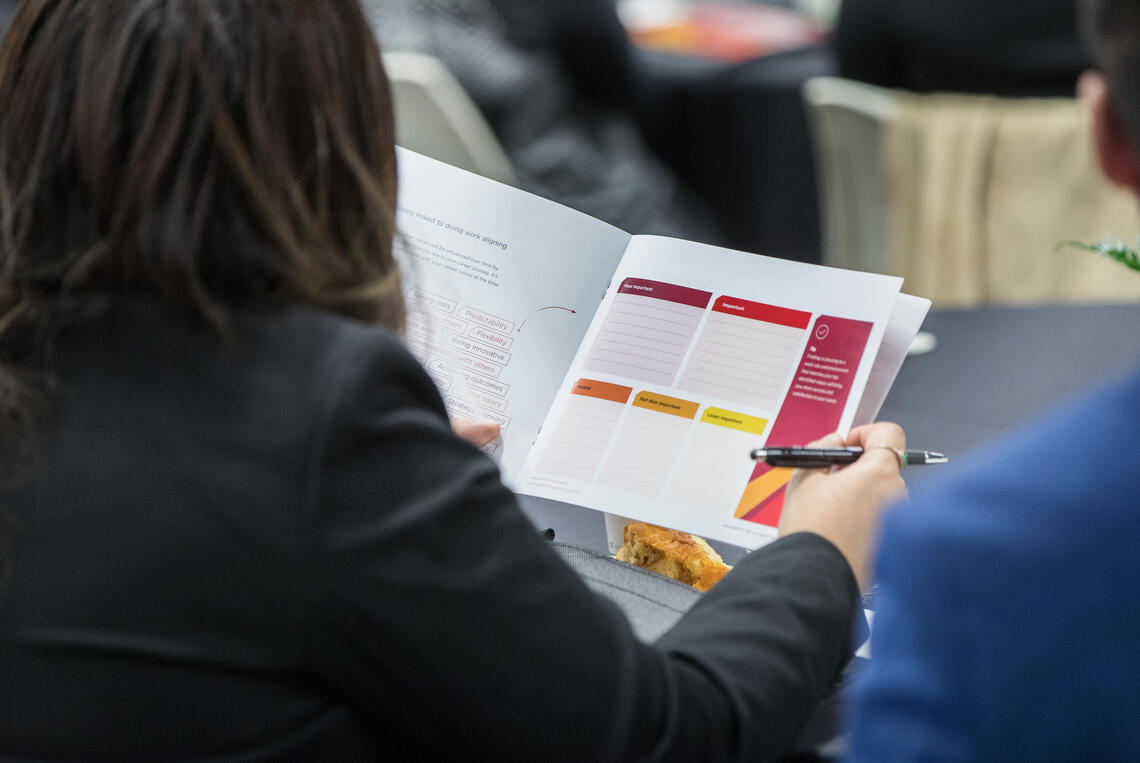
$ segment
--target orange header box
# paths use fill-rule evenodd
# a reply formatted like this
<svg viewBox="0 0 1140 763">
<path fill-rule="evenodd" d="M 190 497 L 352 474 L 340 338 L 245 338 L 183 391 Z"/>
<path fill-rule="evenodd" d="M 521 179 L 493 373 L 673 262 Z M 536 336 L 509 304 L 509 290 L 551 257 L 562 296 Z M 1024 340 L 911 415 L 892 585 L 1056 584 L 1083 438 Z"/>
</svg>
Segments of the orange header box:
<svg viewBox="0 0 1140 763">
<path fill-rule="evenodd" d="M 571 394 L 586 396 L 618 403 L 625 405 L 633 391 L 631 387 L 587 379 L 579 379 L 572 387 Z"/>
<path fill-rule="evenodd" d="M 652 393 L 645 391 L 640 391 L 634 399 L 633 406 L 669 414 L 688 419 L 693 419 L 699 408 L 699 403 Z"/>
</svg>

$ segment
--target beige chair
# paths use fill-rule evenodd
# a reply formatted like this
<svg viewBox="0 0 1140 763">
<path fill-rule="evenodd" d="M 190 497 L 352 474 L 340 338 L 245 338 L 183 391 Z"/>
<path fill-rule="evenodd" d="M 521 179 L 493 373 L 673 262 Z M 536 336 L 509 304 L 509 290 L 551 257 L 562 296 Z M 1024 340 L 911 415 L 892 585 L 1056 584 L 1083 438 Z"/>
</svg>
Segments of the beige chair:
<svg viewBox="0 0 1140 763">
<path fill-rule="evenodd" d="M 382 57 L 391 83 L 395 112 L 397 144 L 441 161 L 514 186 L 517 182 L 509 160 L 483 116 L 457 80 L 438 59 L 430 55 L 408 52 L 388 52 Z"/>
<path fill-rule="evenodd" d="M 831 265 L 903 275 L 908 291 L 931 298 L 939 306 L 1133 300 L 1140 297 L 1140 278 L 1131 277 L 1113 263 L 1078 252 L 1053 250 L 1065 240 L 1097 241 L 1109 236 L 1134 242 L 1140 229 L 1140 213 L 1134 198 L 1104 181 L 1094 163 L 1084 109 L 1075 99 L 1023 99 L 957 94 L 919 95 L 828 77 L 809 80 L 803 89 L 815 148 L 822 207 L 824 261 Z"/>
<path fill-rule="evenodd" d="M 887 183 L 882 162 L 881 132 L 896 110 L 894 94 L 888 90 L 833 77 L 813 77 L 804 84 L 803 93 L 812 135 L 820 194 L 824 264 L 874 272 L 887 272 Z"/>
</svg>

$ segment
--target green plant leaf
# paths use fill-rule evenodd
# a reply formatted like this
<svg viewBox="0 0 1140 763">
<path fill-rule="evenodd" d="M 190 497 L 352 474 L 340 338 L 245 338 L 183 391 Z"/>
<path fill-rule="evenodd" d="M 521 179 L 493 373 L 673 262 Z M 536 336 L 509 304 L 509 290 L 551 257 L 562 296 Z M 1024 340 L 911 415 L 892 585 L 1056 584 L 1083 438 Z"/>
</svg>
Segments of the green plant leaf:
<svg viewBox="0 0 1140 763">
<path fill-rule="evenodd" d="M 1124 245 L 1122 241 L 1118 239 L 1114 241 L 1107 240 L 1094 244 L 1090 244 L 1073 240 L 1062 242 L 1056 246 L 1054 251 L 1070 248 L 1096 253 L 1114 260 L 1135 271 L 1140 271 L 1140 253 L 1133 249 Z"/>
</svg>

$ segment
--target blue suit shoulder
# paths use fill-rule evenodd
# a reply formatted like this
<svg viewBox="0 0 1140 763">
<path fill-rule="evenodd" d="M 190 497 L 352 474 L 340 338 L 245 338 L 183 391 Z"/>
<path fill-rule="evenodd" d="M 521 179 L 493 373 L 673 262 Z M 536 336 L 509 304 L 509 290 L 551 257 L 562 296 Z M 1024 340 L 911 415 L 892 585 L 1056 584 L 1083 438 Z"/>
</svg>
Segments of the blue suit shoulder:
<svg viewBox="0 0 1140 763">
<path fill-rule="evenodd" d="M 880 584 L 871 664 L 859 681 L 852 718 L 854 759 L 980 759 L 1009 760 L 1135 759 L 1140 753 L 1140 729 L 1126 708 L 1140 707 L 1140 663 L 1134 651 L 1140 637 L 1140 558 L 1135 551 L 1140 532 L 1140 484 L 1128 459 L 1140 419 L 1140 374 L 1098 388 L 989 447 L 889 514 L 884 526 L 877 565 Z"/>
<path fill-rule="evenodd" d="M 1078 518 L 1083 524 L 1100 518 L 1134 522 L 1140 528 L 1140 482 L 1132 472 L 1132 453 L 1140 423 L 1140 369 L 1123 378 L 1097 387 L 1021 429 L 998 440 L 949 469 L 945 475 L 914 496 L 913 505 L 889 519 L 887 524 L 930 525 L 932 530 L 953 531 L 954 527 L 968 524 L 1000 533 L 1007 522 L 1019 525 L 1031 514 L 1033 527 L 1046 531 Z M 1095 504 L 1096 512 L 1087 510 Z"/>
</svg>

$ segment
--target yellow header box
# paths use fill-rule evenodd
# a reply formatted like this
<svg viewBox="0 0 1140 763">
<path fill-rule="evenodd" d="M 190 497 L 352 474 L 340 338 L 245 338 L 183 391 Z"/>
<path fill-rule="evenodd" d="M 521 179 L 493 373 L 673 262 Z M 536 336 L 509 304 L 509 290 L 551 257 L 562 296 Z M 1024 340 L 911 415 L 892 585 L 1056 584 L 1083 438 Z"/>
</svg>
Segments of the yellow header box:
<svg viewBox="0 0 1140 763">
<path fill-rule="evenodd" d="M 706 409 L 701 418 L 701 422 L 741 431 L 756 435 L 762 435 L 769 420 L 762 418 L 748 415 L 723 409 L 711 408 Z"/>
</svg>

